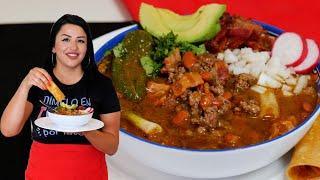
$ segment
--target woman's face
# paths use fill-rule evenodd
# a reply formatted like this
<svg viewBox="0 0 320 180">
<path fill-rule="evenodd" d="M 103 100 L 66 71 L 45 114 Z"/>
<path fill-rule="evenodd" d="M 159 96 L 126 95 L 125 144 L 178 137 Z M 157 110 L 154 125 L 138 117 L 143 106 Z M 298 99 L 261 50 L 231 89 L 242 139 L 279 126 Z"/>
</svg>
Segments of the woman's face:
<svg viewBox="0 0 320 180">
<path fill-rule="evenodd" d="M 56 55 L 57 65 L 60 65 L 64 67 L 71 68 L 81 67 L 81 63 L 86 54 L 87 48 L 87 36 L 84 30 L 79 26 L 72 24 L 66 24 L 61 27 L 61 28 L 59 32 L 57 33 L 54 46 L 52 50 L 52 52 L 57 54 Z"/>
</svg>

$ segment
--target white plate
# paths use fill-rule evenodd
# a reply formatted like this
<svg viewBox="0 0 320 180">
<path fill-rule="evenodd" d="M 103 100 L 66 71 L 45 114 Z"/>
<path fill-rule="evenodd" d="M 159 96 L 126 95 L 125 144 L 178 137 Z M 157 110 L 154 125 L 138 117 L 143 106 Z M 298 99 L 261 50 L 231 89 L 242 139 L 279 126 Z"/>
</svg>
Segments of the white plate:
<svg viewBox="0 0 320 180">
<path fill-rule="evenodd" d="M 106 157 L 108 166 L 109 174 L 109 179 L 114 180 L 146 180 L 150 179 L 157 180 L 197 180 L 192 178 L 180 177 L 164 173 L 146 166 L 142 164 L 125 153 L 120 150 L 112 157 Z M 267 166 L 252 172 L 238 176 L 226 178 L 218 179 L 221 180 L 277 180 L 284 180 L 286 179 L 284 174 L 286 166 L 288 165 L 291 155 L 291 151 L 290 151 L 276 161 Z M 108 41 L 117 35 L 131 28 L 136 25 L 131 25 L 105 34 L 97 38 L 93 42 L 94 50 L 95 54 L 99 48 L 107 41 Z M 199 179 L 202 180 L 208 180 L 206 179 Z M 214 180 L 219 180 L 217 179 L 211 179 Z"/>
<path fill-rule="evenodd" d="M 47 129 L 56 130 L 56 131 L 65 132 L 81 132 L 95 130 L 103 127 L 104 125 L 105 124 L 101 121 L 96 119 L 90 119 L 88 123 L 82 126 L 75 127 L 59 126 L 53 122 L 47 117 L 42 117 L 36 120 L 35 119 L 35 124 L 40 127 Z"/>
</svg>

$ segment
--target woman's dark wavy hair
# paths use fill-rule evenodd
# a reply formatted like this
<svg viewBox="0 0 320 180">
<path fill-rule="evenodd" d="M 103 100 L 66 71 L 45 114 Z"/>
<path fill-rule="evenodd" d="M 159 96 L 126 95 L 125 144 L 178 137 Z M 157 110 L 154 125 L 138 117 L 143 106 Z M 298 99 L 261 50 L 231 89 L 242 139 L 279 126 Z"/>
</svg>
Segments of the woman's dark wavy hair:
<svg viewBox="0 0 320 180">
<path fill-rule="evenodd" d="M 82 62 L 82 69 L 83 69 L 85 73 L 94 74 L 98 72 L 94 57 L 93 45 L 92 41 L 92 37 L 89 25 L 87 23 L 84 19 L 76 15 L 66 14 L 65 14 L 55 22 L 52 26 L 50 33 L 48 49 L 48 52 L 44 66 L 44 68 L 48 71 L 52 72 L 56 62 L 56 56 L 52 51 L 53 46 L 54 46 L 57 33 L 58 33 L 63 25 L 67 24 L 71 24 L 79 26 L 84 30 L 87 36 L 87 49 L 86 54 L 83 61 Z"/>
</svg>

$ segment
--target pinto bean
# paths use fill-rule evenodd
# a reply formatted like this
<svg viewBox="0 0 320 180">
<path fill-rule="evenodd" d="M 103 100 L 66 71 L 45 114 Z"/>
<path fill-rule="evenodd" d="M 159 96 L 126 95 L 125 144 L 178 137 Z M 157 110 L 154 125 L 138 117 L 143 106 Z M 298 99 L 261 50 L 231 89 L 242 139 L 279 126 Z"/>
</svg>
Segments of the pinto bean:
<svg viewBox="0 0 320 180">
<path fill-rule="evenodd" d="M 303 107 L 303 111 L 304 110 L 307 112 L 312 112 L 313 108 L 311 104 L 307 102 L 303 102 L 302 107 Z"/>
</svg>

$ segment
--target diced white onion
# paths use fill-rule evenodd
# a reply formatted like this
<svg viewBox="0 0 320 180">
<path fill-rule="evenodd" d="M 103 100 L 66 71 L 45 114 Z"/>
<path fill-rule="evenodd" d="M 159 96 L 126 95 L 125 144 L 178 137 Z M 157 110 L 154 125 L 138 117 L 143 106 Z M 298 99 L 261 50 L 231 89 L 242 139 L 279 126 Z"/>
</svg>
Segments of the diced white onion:
<svg viewBox="0 0 320 180">
<path fill-rule="evenodd" d="M 250 89 L 260 94 L 261 94 L 265 93 L 267 89 L 264 87 L 257 85 L 253 85 L 253 87 L 252 85 Z"/>
<path fill-rule="evenodd" d="M 273 88 L 280 88 L 282 84 L 273 78 L 264 73 L 261 73 L 258 80 L 257 84 L 263 86 Z"/>
<path fill-rule="evenodd" d="M 284 91 L 292 91 L 293 88 L 292 87 L 285 84 L 284 84 L 281 89 Z"/>
<path fill-rule="evenodd" d="M 283 95 L 289 97 L 287 96 L 292 96 L 293 94 L 293 93 L 288 91 L 282 90 Z"/>
<path fill-rule="evenodd" d="M 247 65 L 246 61 L 240 61 L 233 63 L 236 65 L 234 66 L 241 67 L 245 67 L 246 63 Z"/>
<path fill-rule="evenodd" d="M 297 79 L 293 77 L 288 77 L 290 78 L 286 79 L 285 78 L 286 84 L 291 85 L 296 85 L 297 83 Z"/>
<path fill-rule="evenodd" d="M 233 74 L 237 75 L 245 73 L 249 74 L 248 73 L 250 72 L 249 69 L 243 67 L 239 67 L 235 66 L 233 69 Z"/>
<path fill-rule="evenodd" d="M 294 89 L 293 92 L 296 94 L 300 94 L 304 87 L 305 89 L 306 85 L 307 87 L 308 81 L 310 78 L 310 76 L 308 75 L 303 75 L 299 77 L 298 80 L 297 84 Z"/>
<path fill-rule="evenodd" d="M 280 76 L 279 75 L 279 74 L 271 72 L 272 71 L 268 71 L 264 73 L 268 74 L 267 75 L 278 81 L 283 84 L 284 82 L 285 84 L 285 80 Z"/>
<path fill-rule="evenodd" d="M 278 103 L 275 94 L 271 91 L 269 90 L 264 93 L 265 94 L 260 94 L 260 104 L 261 108 L 260 115 L 262 117 L 266 115 L 272 115 L 276 118 L 279 117 L 280 111 Z"/>
<path fill-rule="evenodd" d="M 240 49 L 235 49 L 231 52 L 237 56 L 239 55 L 240 51 Z"/>
<path fill-rule="evenodd" d="M 286 79 L 290 77 L 291 75 L 291 73 L 289 69 L 281 69 L 278 73 L 278 75 L 282 77 L 284 79 Z"/>
<path fill-rule="evenodd" d="M 218 53 L 217 58 L 223 60 L 228 64 L 228 68 L 229 72 L 235 75 L 239 75 L 245 73 L 249 74 L 259 79 L 258 80 L 257 86 L 253 86 L 251 89 L 259 93 L 265 91 L 259 87 L 277 88 L 281 88 L 282 86 L 282 91 L 285 96 L 290 96 L 294 94 L 299 94 L 307 85 L 308 80 L 307 77 L 309 76 L 302 76 L 296 75 L 293 69 L 285 66 L 280 63 L 281 61 L 278 56 L 274 56 L 270 57 L 271 52 L 266 51 L 258 52 L 253 51 L 252 48 L 246 48 L 236 49 L 230 50 L 229 48 L 222 53 Z"/>
<path fill-rule="evenodd" d="M 217 59 L 224 60 L 224 53 L 218 53 L 217 55 Z"/>
<path fill-rule="evenodd" d="M 238 60 L 237 56 L 232 53 L 228 48 L 224 53 L 224 61 L 227 63 L 233 63 L 238 61 Z"/>
</svg>

